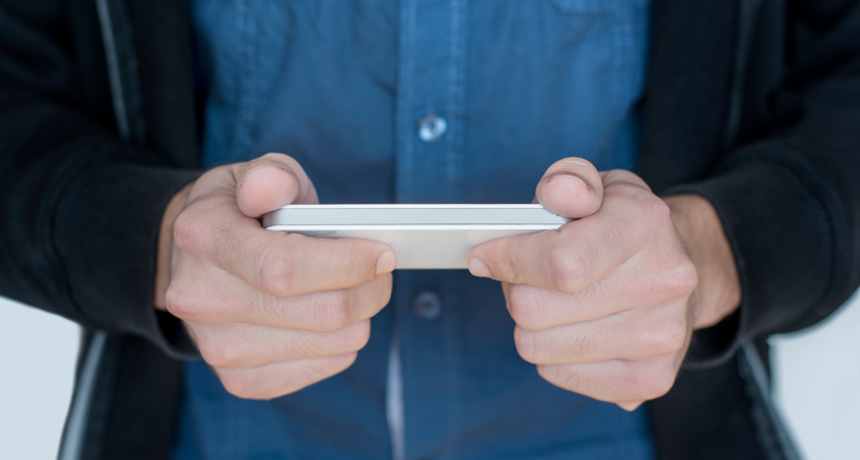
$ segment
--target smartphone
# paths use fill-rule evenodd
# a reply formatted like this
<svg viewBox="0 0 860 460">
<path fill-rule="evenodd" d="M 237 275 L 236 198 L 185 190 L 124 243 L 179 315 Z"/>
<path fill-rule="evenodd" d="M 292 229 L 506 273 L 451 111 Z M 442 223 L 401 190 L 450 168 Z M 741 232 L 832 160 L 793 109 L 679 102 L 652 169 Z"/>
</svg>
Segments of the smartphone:
<svg viewBox="0 0 860 460">
<path fill-rule="evenodd" d="M 397 269 L 466 269 L 469 251 L 477 245 L 499 238 L 549 230 L 555 230 L 571 220 L 546 211 L 540 204 L 430 204 L 422 205 L 400 204 L 371 205 L 290 205 L 262 216 L 263 226 L 269 230 L 301 234 L 313 237 L 338 238 L 360 238 L 383 243 L 393 247 L 398 259 Z"/>
</svg>

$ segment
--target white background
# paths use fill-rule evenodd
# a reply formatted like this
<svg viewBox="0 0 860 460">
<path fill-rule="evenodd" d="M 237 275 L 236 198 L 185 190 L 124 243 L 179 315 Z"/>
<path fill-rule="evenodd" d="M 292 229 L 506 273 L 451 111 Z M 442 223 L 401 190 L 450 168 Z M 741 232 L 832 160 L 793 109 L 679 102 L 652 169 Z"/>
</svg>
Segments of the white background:
<svg viewBox="0 0 860 460">
<path fill-rule="evenodd" d="M 856 296 L 825 322 L 809 330 L 772 339 L 776 398 L 800 448 L 808 460 L 860 460 L 860 298 Z M 0 298 L 0 441 L 0 459 L 38 460 L 55 458 L 64 418 L 69 401 L 79 336 L 77 326 L 63 319 Z"/>
</svg>

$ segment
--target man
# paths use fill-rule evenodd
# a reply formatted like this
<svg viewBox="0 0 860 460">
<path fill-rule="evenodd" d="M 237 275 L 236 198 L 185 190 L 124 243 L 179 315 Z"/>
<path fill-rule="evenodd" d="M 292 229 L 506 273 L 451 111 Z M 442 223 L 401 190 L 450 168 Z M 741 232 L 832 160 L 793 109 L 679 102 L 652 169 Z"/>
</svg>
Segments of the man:
<svg viewBox="0 0 860 460">
<path fill-rule="evenodd" d="M 4 264 L 2 293 L 79 321 L 90 330 L 61 455 L 71 458 L 408 457 L 790 458 L 793 453 L 767 399 L 764 337 L 808 326 L 834 310 L 858 285 L 858 152 L 858 9 L 853 2 L 662 1 L 388 2 L 192 2 L 190 6 L 168 2 L 74 0 L 32 6 L 10 2 L 2 10 L 2 105 Z M 316 239 L 265 232 L 255 218 L 284 204 L 317 202 L 523 202 L 532 196 L 546 208 L 576 220 L 559 231 L 496 240 L 474 249 L 466 272 L 392 273 L 397 258 L 385 245 L 363 241 Z M 194 89 L 200 94 L 201 154 L 196 147 Z M 201 161 L 214 168 L 202 175 L 190 169 Z"/>
</svg>

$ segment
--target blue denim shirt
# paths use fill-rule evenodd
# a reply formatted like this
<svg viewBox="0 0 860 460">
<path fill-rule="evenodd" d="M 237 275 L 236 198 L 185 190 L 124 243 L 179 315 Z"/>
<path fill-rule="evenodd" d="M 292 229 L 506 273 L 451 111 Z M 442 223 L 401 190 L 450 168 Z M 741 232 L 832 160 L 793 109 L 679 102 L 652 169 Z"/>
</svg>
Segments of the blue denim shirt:
<svg viewBox="0 0 860 460">
<path fill-rule="evenodd" d="M 192 4 L 201 89 L 206 93 L 202 148 L 207 165 L 244 161 L 268 152 L 283 152 L 299 160 L 316 186 L 322 203 L 526 203 L 532 200 L 536 184 L 550 163 L 570 155 L 590 159 L 599 169 L 634 168 L 637 154 L 637 102 L 643 90 L 649 19 L 649 0 L 194 0 Z M 397 271 L 391 303 L 372 320 L 371 339 L 348 371 L 273 401 L 245 401 L 229 395 L 202 360 L 186 364 L 187 386 L 175 456 L 180 459 L 368 458 L 520 458 L 651 459 L 653 450 L 644 410 L 629 412 L 550 385 L 516 353 L 512 323 L 499 284 L 461 271 Z"/>
</svg>

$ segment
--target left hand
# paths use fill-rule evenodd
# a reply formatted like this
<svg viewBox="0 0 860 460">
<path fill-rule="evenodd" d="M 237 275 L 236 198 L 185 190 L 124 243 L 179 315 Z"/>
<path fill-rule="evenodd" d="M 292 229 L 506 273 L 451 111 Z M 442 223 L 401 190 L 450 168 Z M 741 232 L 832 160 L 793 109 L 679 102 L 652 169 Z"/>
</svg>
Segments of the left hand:
<svg viewBox="0 0 860 460">
<path fill-rule="evenodd" d="M 469 267 L 471 274 L 501 281 L 510 314 L 517 324 L 513 335 L 520 356 L 536 365 L 540 376 L 559 387 L 633 410 L 645 401 L 664 395 L 672 387 L 694 328 L 715 323 L 738 305 L 715 312 L 699 315 L 691 297 L 698 284 L 697 270 L 673 221 L 669 205 L 654 194 L 642 179 L 628 171 L 616 170 L 600 173 L 586 160 L 570 158 L 551 165 L 537 187 L 536 200 L 556 214 L 576 219 L 556 230 L 499 239 L 477 246 L 470 255 Z M 715 233 L 725 238 L 717 218 Z"/>
</svg>

